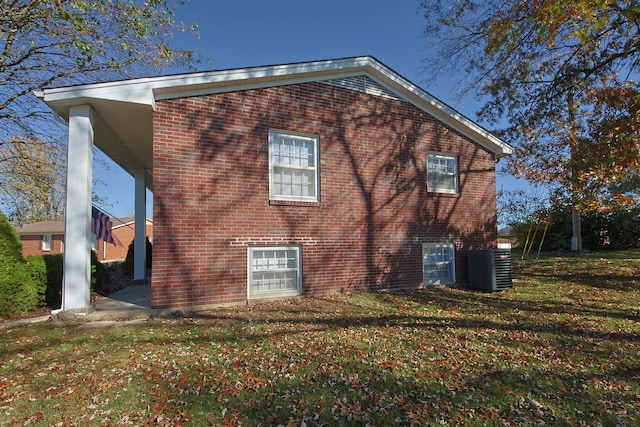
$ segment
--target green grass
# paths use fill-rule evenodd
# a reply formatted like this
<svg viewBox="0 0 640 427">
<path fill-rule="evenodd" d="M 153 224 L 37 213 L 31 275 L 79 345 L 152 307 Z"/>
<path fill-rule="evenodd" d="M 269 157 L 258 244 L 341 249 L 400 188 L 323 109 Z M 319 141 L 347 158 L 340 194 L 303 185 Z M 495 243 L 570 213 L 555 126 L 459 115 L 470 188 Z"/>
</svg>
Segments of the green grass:
<svg viewBox="0 0 640 427">
<path fill-rule="evenodd" d="M 481 426 L 508 425 L 581 425 L 628 426 L 640 424 L 640 250 L 520 261 L 514 256 L 514 288 L 498 294 L 443 288 L 414 291 L 304 298 L 210 311 L 193 318 L 159 319 L 140 325 L 101 329 L 46 323 L 3 330 L 0 339 L 0 425 L 202 425 L 243 426 L 458 425 Z"/>
</svg>

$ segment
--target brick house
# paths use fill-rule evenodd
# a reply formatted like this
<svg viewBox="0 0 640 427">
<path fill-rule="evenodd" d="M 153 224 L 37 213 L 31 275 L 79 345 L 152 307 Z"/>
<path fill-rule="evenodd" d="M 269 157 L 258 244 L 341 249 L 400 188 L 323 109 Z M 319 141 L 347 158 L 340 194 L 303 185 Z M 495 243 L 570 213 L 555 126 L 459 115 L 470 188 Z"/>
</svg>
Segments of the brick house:
<svg viewBox="0 0 640 427">
<path fill-rule="evenodd" d="M 47 254 L 54 255 L 59 254 L 64 252 L 64 221 L 43 221 L 24 225 L 16 228 L 17 233 L 22 244 L 22 254 L 24 257 L 34 255 L 43 255 Z"/>
<path fill-rule="evenodd" d="M 85 146 L 94 143 L 136 177 L 136 195 L 151 187 L 154 195 L 154 232 L 152 308 L 193 308 L 272 297 L 403 288 L 467 282 L 466 251 L 497 247 L 495 162 L 513 151 L 509 145 L 370 56 L 334 60 L 187 74 L 48 90 L 37 94 L 70 123 L 70 145 Z M 85 200 L 67 202 L 86 215 Z"/>
<path fill-rule="evenodd" d="M 42 221 L 17 227 L 16 230 L 22 243 L 22 253 L 24 257 L 34 255 L 56 255 L 64 252 L 64 219 L 55 221 Z M 95 251 L 98 260 L 105 262 L 125 260 L 128 248 L 133 240 L 135 231 L 135 223 L 133 218 L 122 218 L 113 220 L 112 234 L 117 244 L 106 243 L 92 234 L 91 239 L 91 249 Z M 146 224 L 146 234 L 152 242 L 153 222 L 147 217 Z"/>
</svg>

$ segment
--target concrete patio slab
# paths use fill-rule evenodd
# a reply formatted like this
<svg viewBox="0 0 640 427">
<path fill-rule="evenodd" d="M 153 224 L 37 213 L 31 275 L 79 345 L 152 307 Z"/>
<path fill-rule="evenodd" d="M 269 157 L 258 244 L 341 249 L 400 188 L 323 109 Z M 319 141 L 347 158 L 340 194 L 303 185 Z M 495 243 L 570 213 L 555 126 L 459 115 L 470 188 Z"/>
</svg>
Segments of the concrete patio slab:
<svg viewBox="0 0 640 427">
<path fill-rule="evenodd" d="M 105 321 L 126 320 L 144 318 L 149 318 L 151 315 L 151 288 L 149 284 L 138 284 L 129 286 L 114 293 L 104 298 L 97 300 L 94 304 L 95 310 L 86 316 L 86 320 L 90 322 L 99 321 Z"/>
</svg>

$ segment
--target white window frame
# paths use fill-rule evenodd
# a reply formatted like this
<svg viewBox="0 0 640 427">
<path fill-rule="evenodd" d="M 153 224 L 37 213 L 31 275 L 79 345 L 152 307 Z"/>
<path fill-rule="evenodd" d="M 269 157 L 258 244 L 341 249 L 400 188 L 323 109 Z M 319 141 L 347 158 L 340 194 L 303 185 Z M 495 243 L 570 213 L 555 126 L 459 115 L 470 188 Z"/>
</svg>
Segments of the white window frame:
<svg viewBox="0 0 640 427">
<path fill-rule="evenodd" d="M 443 242 L 439 243 L 423 243 L 422 248 L 423 281 L 425 285 L 450 285 L 456 283 L 455 270 L 455 244 L 451 242 Z M 446 268 L 446 274 L 437 274 L 444 272 Z"/>
<path fill-rule="evenodd" d="M 269 130 L 269 196 L 271 200 L 313 201 L 314 203 L 319 201 L 320 180 L 319 169 L 319 136 L 276 130 Z M 279 156 L 275 148 L 280 147 L 279 142 L 284 138 L 297 141 L 302 144 L 309 143 L 313 143 L 313 165 L 301 165 L 289 164 L 297 159 L 293 155 L 288 163 L 282 163 L 278 161 Z M 277 174 L 278 170 L 290 171 L 293 175 L 297 173 L 300 180 L 303 180 L 305 174 L 313 176 L 314 182 L 308 185 L 309 195 L 300 195 L 288 194 L 278 190 L 278 183 Z M 292 193 L 294 184 L 292 181 Z"/>
<path fill-rule="evenodd" d="M 277 297 L 296 296 L 301 294 L 302 275 L 301 262 L 301 246 L 253 246 L 248 248 L 248 285 L 247 294 L 249 299 L 256 298 L 268 298 Z M 295 273 L 294 283 L 296 288 L 282 288 L 277 282 L 279 278 L 273 278 L 274 282 L 267 286 L 273 286 L 274 288 L 270 290 L 254 290 L 254 273 L 258 274 L 261 272 L 272 272 L 281 275 Z M 257 253 L 271 252 L 270 251 L 276 252 L 281 251 L 292 252 L 296 255 L 293 264 L 284 265 L 277 257 L 271 258 L 263 258 L 271 261 L 278 260 L 278 265 L 266 265 L 258 266 L 254 261 Z"/>
<path fill-rule="evenodd" d="M 52 251 L 53 249 L 53 236 L 50 234 L 45 234 L 43 235 L 42 236 L 42 251 Z"/>
<path fill-rule="evenodd" d="M 454 194 L 458 194 L 459 190 L 459 179 L 458 156 L 449 154 L 439 153 L 428 153 L 427 158 L 427 188 L 428 192 Z M 452 162 L 453 170 L 444 172 L 437 170 L 433 170 L 432 166 L 435 161 L 447 163 L 446 168 L 450 167 L 449 163 Z M 435 184 L 443 177 L 454 180 L 453 190 L 447 186 L 443 187 Z"/>
</svg>

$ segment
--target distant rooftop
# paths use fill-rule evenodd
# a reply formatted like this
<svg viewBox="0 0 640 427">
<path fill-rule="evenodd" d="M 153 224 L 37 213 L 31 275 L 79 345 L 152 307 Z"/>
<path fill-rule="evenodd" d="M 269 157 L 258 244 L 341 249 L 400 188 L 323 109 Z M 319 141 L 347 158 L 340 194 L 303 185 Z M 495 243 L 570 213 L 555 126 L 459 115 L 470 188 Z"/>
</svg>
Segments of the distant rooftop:
<svg viewBox="0 0 640 427">
<path fill-rule="evenodd" d="M 48 220 L 24 225 L 20 227 L 16 227 L 17 234 L 64 234 L 65 225 L 63 220 Z M 117 228 L 134 223 L 134 217 L 128 217 L 126 218 L 112 218 L 113 228 Z M 151 222 L 153 221 L 147 217 L 147 222 Z"/>
</svg>

